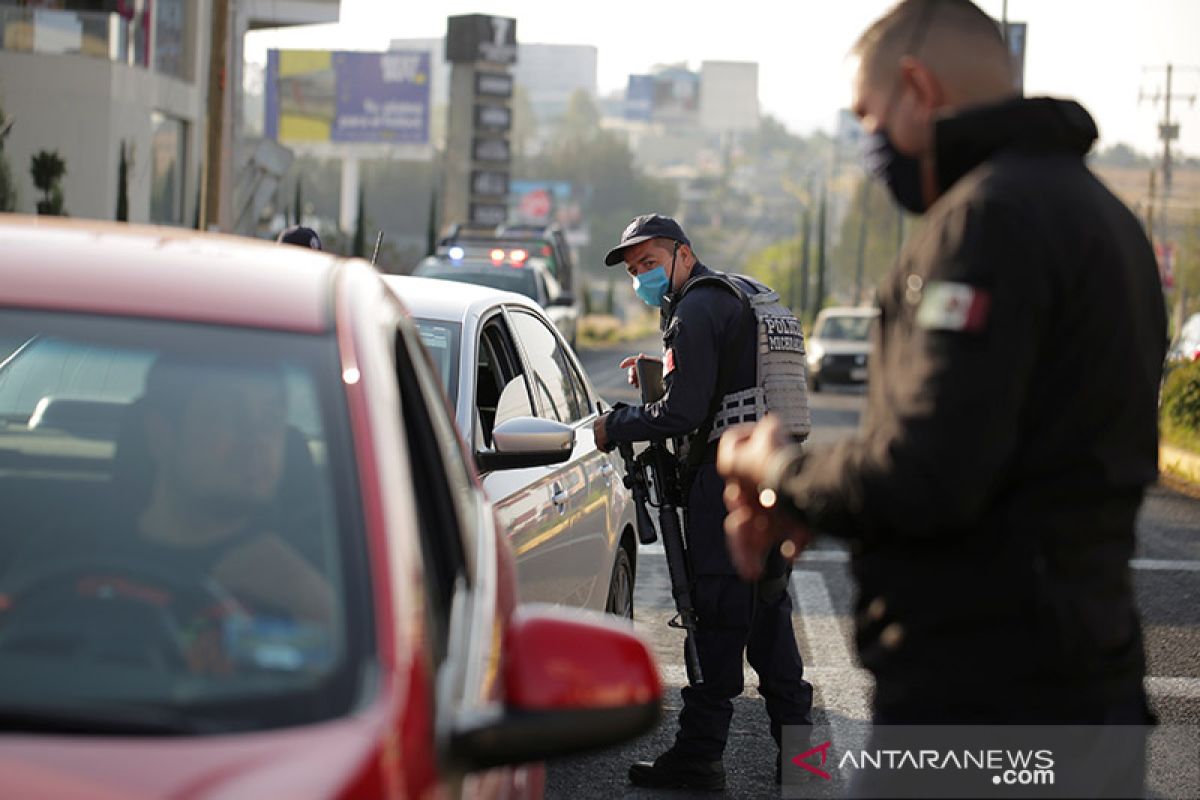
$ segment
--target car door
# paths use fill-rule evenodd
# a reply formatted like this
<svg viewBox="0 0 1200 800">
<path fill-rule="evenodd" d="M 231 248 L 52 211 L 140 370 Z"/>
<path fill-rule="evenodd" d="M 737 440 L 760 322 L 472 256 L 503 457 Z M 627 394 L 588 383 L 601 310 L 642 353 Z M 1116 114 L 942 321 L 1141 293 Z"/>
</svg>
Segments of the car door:
<svg viewBox="0 0 1200 800">
<path fill-rule="evenodd" d="M 552 468 L 555 474 L 552 486 L 557 507 L 567 520 L 567 529 L 552 540 L 529 543 L 526 555 L 537 561 L 540 570 L 550 569 L 569 583 L 570 590 L 562 601 L 571 605 L 603 608 L 616 540 L 616 532 L 608 530 L 606 505 L 613 468 L 607 457 L 596 448 L 591 428 L 596 412 L 562 340 L 544 318 L 524 308 L 509 307 L 508 316 L 526 359 L 530 380 L 541 416 L 571 425 L 576 432 L 576 445 L 569 460 Z"/>
<path fill-rule="evenodd" d="M 566 603 L 576 588 L 570 576 L 554 569 L 553 560 L 546 557 L 569 532 L 570 512 L 558 465 L 487 472 L 480 477 L 483 487 L 493 503 L 502 530 L 506 533 L 516 555 L 519 592 L 522 602 Z M 475 450 L 492 449 L 491 432 L 496 426 L 516 417 L 541 416 L 522 353 L 514 338 L 505 315 L 499 308 L 480 322 L 474 353 L 475 377 L 472 435 Z"/>
</svg>

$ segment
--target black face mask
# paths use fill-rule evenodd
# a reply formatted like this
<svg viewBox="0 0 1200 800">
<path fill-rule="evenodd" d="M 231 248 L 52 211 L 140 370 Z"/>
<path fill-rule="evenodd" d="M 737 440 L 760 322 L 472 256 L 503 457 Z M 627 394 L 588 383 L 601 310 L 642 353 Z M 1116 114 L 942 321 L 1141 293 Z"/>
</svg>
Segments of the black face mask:
<svg viewBox="0 0 1200 800">
<path fill-rule="evenodd" d="M 927 209 L 922 190 L 919 159 L 899 153 L 883 128 L 870 135 L 865 156 L 867 169 L 877 178 L 884 182 L 899 205 L 915 214 L 923 214 Z"/>
</svg>

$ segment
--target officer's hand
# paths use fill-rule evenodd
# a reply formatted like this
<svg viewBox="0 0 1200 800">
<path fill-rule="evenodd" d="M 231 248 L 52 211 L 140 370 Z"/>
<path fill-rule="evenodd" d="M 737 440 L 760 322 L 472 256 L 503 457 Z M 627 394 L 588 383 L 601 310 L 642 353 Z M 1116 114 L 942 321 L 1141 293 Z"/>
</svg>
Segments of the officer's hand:
<svg viewBox="0 0 1200 800">
<path fill-rule="evenodd" d="M 737 426 L 727 431 L 721 438 L 717 458 L 717 469 L 727 480 L 724 499 L 729 512 L 725 521 L 728 547 L 735 565 L 744 578 L 752 580 L 760 576 L 768 551 L 779 545 L 786 558 L 793 559 L 808 543 L 812 535 L 806 527 L 775 507 L 774 503 L 764 508 L 759 490 L 764 477 L 764 468 L 770 456 L 789 443 L 775 418 L 769 415 L 757 424 Z"/>
<path fill-rule="evenodd" d="M 719 443 L 716 465 L 719 473 L 729 482 L 738 484 L 755 493 L 763 480 L 766 463 L 773 454 L 788 445 L 789 441 L 775 416 L 768 413 L 760 422 L 733 426 L 723 434 Z"/>
<path fill-rule="evenodd" d="M 619 368 L 627 370 L 627 380 L 629 384 L 635 388 L 640 388 L 637 372 L 636 364 L 639 359 L 656 358 L 642 353 L 637 354 L 639 355 L 627 357 L 619 363 Z"/>
<path fill-rule="evenodd" d="M 594 422 L 592 428 L 596 447 L 602 451 L 607 451 L 611 449 L 606 430 L 606 424 L 609 413 L 605 413 L 598 416 Z"/>
<path fill-rule="evenodd" d="M 811 541 L 811 533 L 807 527 L 796 522 L 782 512 L 764 509 L 758 501 L 757 492 L 749 495 L 734 483 L 728 483 L 723 496 L 729 512 L 724 523 L 729 551 L 734 565 L 745 580 L 751 581 L 759 578 L 771 550 L 777 548 L 787 560 L 794 560 Z"/>
</svg>

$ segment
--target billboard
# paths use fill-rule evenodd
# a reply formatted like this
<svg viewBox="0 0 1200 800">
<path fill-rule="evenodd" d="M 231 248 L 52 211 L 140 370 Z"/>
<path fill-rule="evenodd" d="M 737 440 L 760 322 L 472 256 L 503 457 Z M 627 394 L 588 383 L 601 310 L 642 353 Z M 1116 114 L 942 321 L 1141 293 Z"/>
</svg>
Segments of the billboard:
<svg viewBox="0 0 1200 800">
<path fill-rule="evenodd" d="M 322 142 L 386 144 L 427 144 L 429 140 L 430 98 L 430 54 L 425 51 L 390 51 L 381 53 L 311 50 L 271 50 L 268 54 L 265 133 L 267 137 L 282 143 Z"/>
</svg>

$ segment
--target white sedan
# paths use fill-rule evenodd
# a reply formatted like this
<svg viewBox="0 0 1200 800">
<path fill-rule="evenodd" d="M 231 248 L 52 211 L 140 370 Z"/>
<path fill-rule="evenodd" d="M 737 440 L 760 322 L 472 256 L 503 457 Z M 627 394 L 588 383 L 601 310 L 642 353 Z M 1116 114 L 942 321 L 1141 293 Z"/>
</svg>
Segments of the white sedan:
<svg viewBox="0 0 1200 800">
<path fill-rule="evenodd" d="M 632 500 L 622 481 L 623 469 L 618 455 L 596 449 L 591 425 L 603 405 L 571 349 L 539 306 L 524 296 L 483 287 L 416 277 L 387 276 L 386 280 L 412 313 L 424 343 L 435 362 L 464 440 L 472 447 L 482 481 L 517 556 L 520 599 L 596 609 L 632 618 L 637 545 Z M 538 434 L 527 426 L 529 416 L 569 425 L 575 433 L 571 457 L 554 465 L 526 466 L 520 456 L 503 453 L 505 439 Z"/>
</svg>

